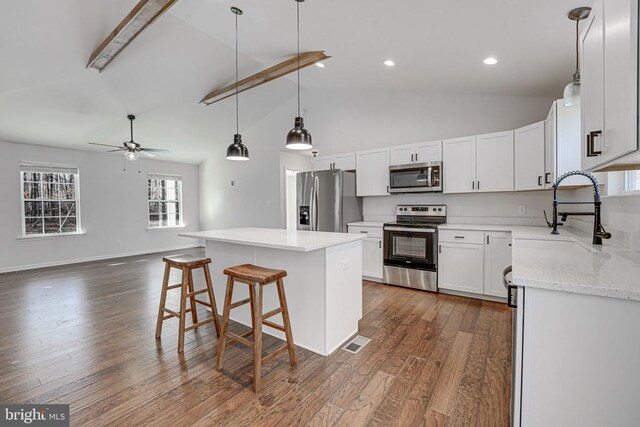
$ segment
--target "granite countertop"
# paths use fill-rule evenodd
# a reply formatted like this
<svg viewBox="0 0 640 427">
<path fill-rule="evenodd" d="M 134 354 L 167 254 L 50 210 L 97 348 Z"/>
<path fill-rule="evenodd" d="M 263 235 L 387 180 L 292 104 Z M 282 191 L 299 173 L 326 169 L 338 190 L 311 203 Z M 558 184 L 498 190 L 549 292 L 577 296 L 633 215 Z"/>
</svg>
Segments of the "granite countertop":
<svg viewBox="0 0 640 427">
<path fill-rule="evenodd" d="M 366 239 L 366 235 L 356 234 L 293 230 L 264 228 L 249 228 L 240 228 L 180 233 L 179 236 L 211 241 L 215 241 L 260 247 L 307 252 Z"/>
<path fill-rule="evenodd" d="M 438 227 L 442 229 L 489 231 L 506 231 L 512 233 L 513 256 L 512 262 L 513 266 L 512 281 L 514 285 L 622 299 L 640 301 L 640 253 L 620 246 L 610 244 L 605 240 L 602 246 L 591 244 L 591 235 L 571 228 L 560 228 L 560 235 L 551 235 L 548 227 L 534 227 L 466 224 L 448 224 Z"/>
<path fill-rule="evenodd" d="M 383 222 L 371 221 L 357 221 L 359 222 L 354 222 L 346 224 L 349 226 L 374 227 L 377 228 L 382 228 L 384 224 Z"/>
</svg>

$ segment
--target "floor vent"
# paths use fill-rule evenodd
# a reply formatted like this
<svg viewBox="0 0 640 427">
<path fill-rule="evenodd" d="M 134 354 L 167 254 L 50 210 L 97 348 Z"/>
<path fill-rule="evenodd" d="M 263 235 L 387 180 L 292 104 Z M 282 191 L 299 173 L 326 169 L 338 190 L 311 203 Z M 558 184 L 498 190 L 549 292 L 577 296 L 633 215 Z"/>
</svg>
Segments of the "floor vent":
<svg viewBox="0 0 640 427">
<path fill-rule="evenodd" d="M 358 335 L 344 346 L 342 349 L 353 354 L 356 354 L 371 341 L 371 339 Z"/>
</svg>

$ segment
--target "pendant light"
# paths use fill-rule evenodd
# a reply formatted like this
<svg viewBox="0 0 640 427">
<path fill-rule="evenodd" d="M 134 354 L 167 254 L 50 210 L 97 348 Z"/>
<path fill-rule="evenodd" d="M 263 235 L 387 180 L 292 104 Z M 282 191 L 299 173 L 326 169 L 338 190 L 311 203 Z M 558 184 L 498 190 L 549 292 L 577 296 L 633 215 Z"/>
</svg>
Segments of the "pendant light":
<svg viewBox="0 0 640 427">
<path fill-rule="evenodd" d="M 580 7 L 569 12 L 568 17 L 571 20 L 576 22 L 576 70 L 573 76 L 573 81 L 566 86 L 564 90 L 564 105 L 568 107 L 577 106 L 580 104 L 580 87 L 581 85 L 580 80 L 579 57 L 579 22 L 589 16 L 591 9 L 590 7 Z"/>
<path fill-rule="evenodd" d="M 231 7 L 231 11 L 235 14 L 235 33 L 236 37 L 235 42 L 235 71 L 236 83 L 235 88 L 236 110 L 236 133 L 234 136 L 234 141 L 227 149 L 226 159 L 237 161 L 245 161 L 249 160 L 249 152 L 247 147 L 242 142 L 242 138 L 239 132 L 239 112 L 238 89 L 238 16 L 243 14 L 242 10 L 236 7 Z"/>
<path fill-rule="evenodd" d="M 294 128 L 287 133 L 286 146 L 287 149 L 298 150 L 306 150 L 312 148 L 312 138 L 310 132 L 304 128 L 304 121 L 300 113 L 300 33 L 300 18 L 299 5 L 305 0 L 295 0 L 297 9 L 297 58 L 298 62 L 297 75 L 297 104 L 298 114 L 295 120 Z"/>
</svg>

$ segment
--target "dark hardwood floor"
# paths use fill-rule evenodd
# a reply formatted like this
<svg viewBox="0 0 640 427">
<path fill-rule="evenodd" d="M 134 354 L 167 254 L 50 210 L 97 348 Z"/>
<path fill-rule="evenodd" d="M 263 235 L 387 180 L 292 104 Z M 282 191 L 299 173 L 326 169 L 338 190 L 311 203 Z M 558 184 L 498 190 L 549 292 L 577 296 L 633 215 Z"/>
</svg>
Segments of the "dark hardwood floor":
<svg viewBox="0 0 640 427">
<path fill-rule="evenodd" d="M 0 403 L 70 403 L 72 425 L 223 425 L 228 426 L 345 425 L 445 425 L 506 426 L 509 420 L 511 315 L 506 305 L 369 283 L 364 283 L 364 313 L 359 333 L 373 340 L 357 355 L 340 350 L 326 358 L 298 348 L 299 366 L 292 370 L 285 353 L 263 368 L 263 390 L 256 395 L 252 390 L 252 350 L 234 344 L 227 349 L 223 373 L 215 369 L 217 341 L 212 323 L 186 335 L 184 356 L 177 354 L 177 321 L 165 321 L 162 339 L 157 342 L 154 336 L 163 269 L 159 254 L 0 275 Z M 279 340 L 265 335 L 265 353 L 281 345 Z M 169 306 L 177 307 L 178 295 L 175 290 L 168 295 Z M 234 323 L 229 330 L 243 333 L 247 328 Z M 204 254 L 202 248 L 181 252 Z M 203 277 L 195 275 L 196 283 L 202 283 Z"/>
</svg>

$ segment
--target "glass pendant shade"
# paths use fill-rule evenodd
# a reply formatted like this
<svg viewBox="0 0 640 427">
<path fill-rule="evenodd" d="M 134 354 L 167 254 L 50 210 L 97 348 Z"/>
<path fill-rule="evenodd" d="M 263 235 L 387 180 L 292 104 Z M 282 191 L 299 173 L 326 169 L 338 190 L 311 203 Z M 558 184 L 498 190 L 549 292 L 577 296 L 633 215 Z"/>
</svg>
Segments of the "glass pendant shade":
<svg viewBox="0 0 640 427">
<path fill-rule="evenodd" d="M 230 160 L 239 161 L 244 161 L 249 160 L 249 153 L 248 149 L 242 142 L 241 135 L 235 133 L 234 137 L 234 141 L 227 149 L 226 159 Z"/>
<path fill-rule="evenodd" d="M 135 161 L 137 160 L 139 156 L 138 152 L 134 151 L 126 151 L 124 154 L 126 159 L 130 161 Z"/>
<path fill-rule="evenodd" d="M 293 129 L 291 129 L 287 135 L 286 144 L 286 149 L 297 150 L 306 150 L 312 148 L 312 137 L 309 131 L 304 128 L 304 122 L 302 117 L 295 117 L 295 125 Z"/>
<path fill-rule="evenodd" d="M 580 105 L 580 82 L 573 81 L 566 86 L 564 90 L 564 106 L 568 107 L 572 107 Z"/>
</svg>

